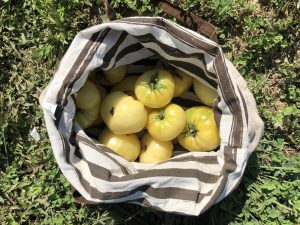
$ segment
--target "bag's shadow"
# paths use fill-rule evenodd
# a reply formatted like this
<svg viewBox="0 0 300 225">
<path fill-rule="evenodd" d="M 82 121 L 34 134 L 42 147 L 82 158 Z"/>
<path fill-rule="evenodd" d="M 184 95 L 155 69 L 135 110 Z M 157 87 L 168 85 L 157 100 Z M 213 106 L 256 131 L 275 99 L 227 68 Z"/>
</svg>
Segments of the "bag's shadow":
<svg viewBox="0 0 300 225">
<path fill-rule="evenodd" d="M 174 225 L 178 224 L 191 225 L 197 225 L 201 224 L 208 225 L 225 225 L 235 220 L 236 217 L 241 213 L 246 203 L 248 186 L 256 181 L 258 173 L 258 161 L 256 151 L 250 157 L 242 179 L 239 185 L 232 193 L 219 203 L 213 206 L 208 210 L 199 216 L 186 216 L 158 211 L 132 204 L 125 203 L 115 204 L 109 204 L 91 205 L 87 206 L 89 213 L 92 213 L 99 209 L 108 211 L 110 216 L 115 218 L 115 220 L 120 222 L 120 224 L 137 225 L 145 225 L 147 224 L 151 225 L 155 224 Z"/>
</svg>

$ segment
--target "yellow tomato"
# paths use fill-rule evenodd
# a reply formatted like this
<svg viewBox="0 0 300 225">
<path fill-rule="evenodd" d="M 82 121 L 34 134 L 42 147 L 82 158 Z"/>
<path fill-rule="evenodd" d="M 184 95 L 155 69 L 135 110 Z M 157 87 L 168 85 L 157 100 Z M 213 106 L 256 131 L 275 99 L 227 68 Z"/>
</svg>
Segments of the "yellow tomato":
<svg viewBox="0 0 300 225">
<path fill-rule="evenodd" d="M 127 65 L 124 65 L 122 66 L 108 70 L 103 70 L 104 74 L 105 81 L 107 81 L 109 85 L 113 85 L 123 80 L 126 74 L 127 69 Z"/>
<path fill-rule="evenodd" d="M 180 96 L 186 92 L 187 92 L 190 87 L 192 86 L 193 82 L 193 78 L 189 75 L 183 71 L 179 69 L 176 68 L 175 70 L 171 72 L 173 76 L 175 79 L 175 90 L 174 97 L 176 97 Z"/>
<path fill-rule="evenodd" d="M 123 80 L 115 85 L 112 89 L 112 91 L 122 91 L 126 93 L 128 91 L 134 91 L 135 83 L 138 78 L 138 76 L 129 76 L 127 77 Z"/>
<path fill-rule="evenodd" d="M 98 106 L 93 109 L 83 110 L 78 110 L 76 113 L 75 117 L 76 121 L 80 124 L 81 128 L 84 129 L 91 127 L 95 122 L 98 118 L 99 113 L 99 109 L 100 107 Z"/>
<path fill-rule="evenodd" d="M 140 153 L 141 147 L 141 145 L 139 140 L 136 134 L 117 135 L 117 134 L 112 133 L 109 129 L 105 128 L 101 133 L 99 137 L 99 142 L 103 144 L 127 160 L 131 162 L 136 160 Z"/>
<path fill-rule="evenodd" d="M 218 96 L 218 95 L 217 91 L 205 85 L 201 82 L 195 79 L 194 78 L 193 84 L 195 93 L 202 103 L 203 103 L 208 106 L 212 107 L 215 100 Z"/>
<path fill-rule="evenodd" d="M 115 84 L 123 80 L 126 74 L 127 69 L 127 65 L 125 65 L 113 69 L 107 70 L 102 70 L 98 68 L 92 71 L 89 77 L 94 83 L 103 85 L 108 86 L 114 85 Z"/>
<path fill-rule="evenodd" d="M 99 112 L 99 110 L 101 102 L 101 97 L 99 92 L 95 84 L 94 85 L 91 81 L 87 80 L 83 87 L 80 89 L 75 98 L 76 98 L 76 104 L 77 108 L 75 118 L 76 120 L 80 125 L 83 129 L 87 128 L 93 125 L 93 123 L 97 120 Z"/>
<path fill-rule="evenodd" d="M 83 109 L 90 109 L 95 107 L 95 106 L 100 104 L 101 98 L 100 94 L 95 84 L 88 80 L 87 80 L 85 84 L 83 86 L 78 92 L 76 96 L 76 104 L 78 108 Z"/>
<path fill-rule="evenodd" d="M 161 141 L 157 140 L 149 135 L 147 132 L 143 137 L 141 141 L 142 143 L 142 149 L 139 157 L 139 161 L 142 163 L 160 163 L 167 160 L 171 158 L 173 147 L 173 145 L 171 141 Z"/>
<path fill-rule="evenodd" d="M 135 84 L 138 78 L 138 76 L 128 76 L 123 80 L 115 85 L 112 89 L 111 91 L 121 91 L 133 97 L 135 96 L 134 91 Z"/>
<path fill-rule="evenodd" d="M 186 116 L 184 110 L 178 105 L 174 104 L 170 104 L 160 109 L 155 109 L 150 112 L 148 116 L 147 127 L 147 129 L 150 134 L 150 135 L 159 140 L 164 141 L 169 141 L 175 138 L 181 133 L 185 126 L 186 122 Z"/>
<path fill-rule="evenodd" d="M 147 112 L 143 104 L 137 100 L 132 97 L 127 95 L 119 91 L 115 91 L 117 92 L 112 92 L 106 96 L 103 100 L 100 111 L 101 111 L 101 115 L 105 123 L 111 131 L 117 134 L 126 134 L 135 133 L 140 131 L 144 128 L 147 121 Z"/>
<path fill-rule="evenodd" d="M 175 83 L 175 88 L 174 97 L 176 97 L 180 96 L 189 90 L 193 83 L 193 78 L 185 72 L 181 70 L 170 64 L 169 64 L 165 61 L 159 60 L 155 67 L 156 68 L 164 69 L 170 72 L 173 76 Z"/>
<path fill-rule="evenodd" d="M 187 110 L 186 111 L 186 118 L 187 120 L 186 125 L 182 133 L 178 137 L 178 143 L 185 148 L 190 151 L 210 151 L 216 149 L 220 144 L 220 139 L 217 127 L 214 119 L 214 115 L 212 109 L 208 107 L 204 106 L 199 106 L 197 107 L 193 107 Z"/>
<path fill-rule="evenodd" d="M 136 82 L 135 87 L 135 94 L 138 100 L 142 102 L 146 106 L 152 108 L 159 108 L 163 107 L 169 103 L 174 96 L 175 86 L 175 82 L 173 77 L 168 71 L 159 69 L 154 69 L 146 72 L 140 76 Z"/>
<path fill-rule="evenodd" d="M 96 84 L 97 87 L 101 97 L 101 99 L 105 99 L 104 98 L 107 94 L 106 90 L 105 89 L 105 88 L 98 84 Z M 102 117 L 101 116 L 100 109 L 101 105 L 100 105 L 96 121 L 93 124 L 93 126 L 97 126 L 101 124 L 103 121 Z"/>
</svg>

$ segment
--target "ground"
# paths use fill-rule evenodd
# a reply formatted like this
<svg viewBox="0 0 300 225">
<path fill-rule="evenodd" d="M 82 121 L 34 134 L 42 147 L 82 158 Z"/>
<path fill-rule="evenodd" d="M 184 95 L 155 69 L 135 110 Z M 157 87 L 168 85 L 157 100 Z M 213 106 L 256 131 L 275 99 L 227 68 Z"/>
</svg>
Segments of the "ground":
<svg viewBox="0 0 300 225">
<path fill-rule="evenodd" d="M 167 225 L 186 224 L 300 224 L 300 159 L 299 155 L 300 137 L 299 112 L 300 48 L 300 1 L 296 0 L 287 1 L 275 0 L 221 0 L 207 1 L 201 0 L 173 1 L 173 3 L 213 23 L 218 29 L 218 41 L 225 53 L 246 80 L 256 100 L 260 115 L 265 123 L 265 131 L 262 140 L 250 159 L 241 183 L 231 195 L 199 217 L 188 217 L 164 213 L 129 204 L 99 205 L 89 206 L 75 203 L 71 195 L 70 186 L 58 168 L 49 143 L 41 110 L 38 103 L 38 95 L 50 80 L 61 58 L 77 32 L 92 25 L 106 21 L 102 1 L 98 0 L 69 1 L 55 0 L 28 0 L 18 1 L 0 0 L 0 126 L 0 224 L 163 224 Z M 119 18 L 136 15 L 159 15 L 174 20 L 144 0 L 116 0 L 111 2 Z M 42 137 L 39 142 L 35 142 L 29 133 L 35 126 Z"/>
</svg>

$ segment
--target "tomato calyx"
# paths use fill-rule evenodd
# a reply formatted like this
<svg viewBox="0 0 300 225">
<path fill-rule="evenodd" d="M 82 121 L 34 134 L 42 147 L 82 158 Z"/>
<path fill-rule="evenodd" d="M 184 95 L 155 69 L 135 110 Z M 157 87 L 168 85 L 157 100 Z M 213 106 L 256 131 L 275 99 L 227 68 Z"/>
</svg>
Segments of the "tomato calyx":
<svg viewBox="0 0 300 225">
<path fill-rule="evenodd" d="M 156 119 L 162 120 L 165 119 L 165 115 L 164 111 L 160 111 L 156 116 Z"/>
<path fill-rule="evenodd" d="M 150 78 L 149 85 L 152 90 L 156 89 L 156 88 L 158 84 L 158 77 L 159 71 L 155 71 L 155 72 Z"/>
<path fill-rule="evenodd" d="M 186 136 L 190 136 L 194 137 L 196 136 L 198 131 L 195 125 L 191 123 L 188 123 L 187 127 L 187 131 L 184 132 L 185 137 Z"/>
</svg>

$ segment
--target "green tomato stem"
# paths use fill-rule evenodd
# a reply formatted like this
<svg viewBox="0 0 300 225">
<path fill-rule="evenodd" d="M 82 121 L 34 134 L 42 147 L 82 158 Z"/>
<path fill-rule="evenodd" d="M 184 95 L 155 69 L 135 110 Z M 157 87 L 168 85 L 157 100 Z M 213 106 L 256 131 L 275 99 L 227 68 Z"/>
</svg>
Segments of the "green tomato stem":
<svg viewBox="0 0 300 225">
<path fill-rule="evenodd" d="M 156 119 L 160 119 L 161 120 L 165 119 L 165 115 L 164 111 L 160 111 L 156 116 Z"/>
<path fill-rule="evenodd" d="M 156 89 L 157 87 L 158 81 L 158 77 L 159 71 L 155 71 L 155 72 L 150 78 L 149 85 L 152 90 Z"/>
<path fill-rule="evenodd" d="M 185 136 L 190 136 L 190 135 L 194 137 L 196 136 L 198 131 L 195 125 L 190 123 L 188 123 L 187 128 L 187 130 Z"/>
</svg>

